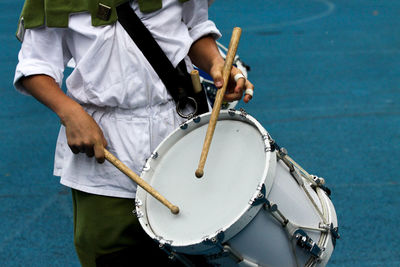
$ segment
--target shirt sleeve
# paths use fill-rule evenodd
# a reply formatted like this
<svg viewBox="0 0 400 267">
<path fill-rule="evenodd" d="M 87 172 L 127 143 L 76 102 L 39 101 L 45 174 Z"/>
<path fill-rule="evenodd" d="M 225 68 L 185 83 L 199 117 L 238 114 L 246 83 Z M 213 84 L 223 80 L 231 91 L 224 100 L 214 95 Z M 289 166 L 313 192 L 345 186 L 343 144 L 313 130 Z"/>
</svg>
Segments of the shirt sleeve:
<svg viewBox="0 0 400 267">
<path fill-rule="evenodd" d="M 63 36 L 66 30 L 63 28 L 55 28 L 39 27 L 41 28 L 27 29 L 18 55 L 18 65 L 17 63 L 14 79 L 14 87 L 23 94 L 29 94 L 20 81 L 21 78 L 32 75 L 43 74 L 52 77 L 61 88 L 63 79 L 63 74 L 65 66 L 70 59 L 71 55 L 63 40 Z"/>
<path fill-rule="evenodd" d="M 214 39 L 218 39 L 222 36 L 220 32 L 212 21 L 208 19 L 208 0 L 194 0 L 183 3 L 183 20 L 188 27 L 191 38 L 195 41 L 206 35 L 211 35 Z"/>
</svg>

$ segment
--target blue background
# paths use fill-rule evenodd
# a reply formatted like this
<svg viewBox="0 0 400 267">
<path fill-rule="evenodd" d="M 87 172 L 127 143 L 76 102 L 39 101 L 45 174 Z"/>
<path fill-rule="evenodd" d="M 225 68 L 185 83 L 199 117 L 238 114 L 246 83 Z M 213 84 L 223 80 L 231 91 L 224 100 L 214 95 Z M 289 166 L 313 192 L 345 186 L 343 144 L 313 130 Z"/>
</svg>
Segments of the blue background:
<svg viewBox="0 0 400 267">
<path fill-rule="evenodd" d="M 337 211 L 341 236 L 328 266 L 400 266 L 400 234 L 397 228 L 400 218 L 400 190 L 399 181 L 400 163 L 400 95 L 399 91 L 400 75 L 400 2 L 393 0 L 279 0 L 266 0 L 238 1 L 218 0 L 210 7 L 210 16 L 224 33 L 220 43 L 228 45 L 232 27 L 239 26 L 243 31 L 238 52 L 243 61 L 252 67 L 248 77 L 256 86 L 254 98 L 250 104 L 240 104 L 263 125 L 280 145 L 286 147 L 290 155 L 309 172 L 324 177 L 333 192 L 332 199 Z M 30 97 L 22 96 L 13 89 L 12 82 L 20 44 L 14 35 L 23 0 L 1 0 L 0 5 L 0 104 L 0 266 L 79 266 L 72 242 L 72 214 L 69 190 L 61 186 L 52 174 L 54 147 L 59 125 L 58 117 Z"/>
</svg>

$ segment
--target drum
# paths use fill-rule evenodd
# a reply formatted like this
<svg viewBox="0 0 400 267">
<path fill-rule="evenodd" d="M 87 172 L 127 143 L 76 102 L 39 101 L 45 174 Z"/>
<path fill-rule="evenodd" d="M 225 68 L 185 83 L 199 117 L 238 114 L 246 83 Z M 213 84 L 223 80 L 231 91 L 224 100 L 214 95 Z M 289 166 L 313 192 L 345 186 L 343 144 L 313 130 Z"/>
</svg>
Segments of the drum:
<svg viewBox="0 0 400 267">
<path fill-rule="evenodd" d="M 199 179 L 195 175 L 209 119 L 210 113 L 203 114 L 184 123 L 162 142 L 147 161 L 141 176 L 145 180 L 169 200 L 180 208 L 180 213 L 176 215 L 142 189 L 138 187 L 136 199 L 136 214 L 143 229 L 152 238 L 170 255 L 186 262 L 185 254 L 203 255 L 212 266 L 325 266 L 331 255 L 338 235 L 335 209 L 328 195 L 329 191 L 323 184 L 323 179 L 310 175 L 289 157 L 284 149 L 280 148 L 257 120 L 243 111 L 223 110 L 220 114 L 204 170 L 204 176 Z"/>
</svg>

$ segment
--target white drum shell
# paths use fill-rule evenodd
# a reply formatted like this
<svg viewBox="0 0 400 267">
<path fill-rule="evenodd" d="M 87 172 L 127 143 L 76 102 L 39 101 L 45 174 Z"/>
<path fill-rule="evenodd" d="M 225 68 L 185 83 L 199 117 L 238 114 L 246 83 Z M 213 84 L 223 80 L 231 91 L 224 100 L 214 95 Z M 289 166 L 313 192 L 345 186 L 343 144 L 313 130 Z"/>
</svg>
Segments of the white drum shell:
<svg viewBox="0 0 400 267">
<path fill-rule="evenodd" d="M 262 205 L 253 206 L 252 203 L 261 191 L 261 186 L 265 184 L 267 200 L 278 205 L 279 210 L 293 224 L 304 230 L 319 246 L 323 251 L 316 265 L 325 267 L 333 251 L 332 237 L 329 231 L 306 230 L 305 228 L 319 228 L 323 220 L 304 191 L 292 176 L 282 160 L 277 161 L 276 152 L 271 152 L 269 133 L 250 115 L 242 116 L 240 112 L 221 111 L 218 123 L 221 129 L 216 129 L 209 156 L 206 163 L 205 176 L 215 169 L 227 170 L 230 161 L 235 160 L 232 154 L 243 158 L 240 162 L 244 166 L 263 165 L 258 170 L 245 179 L 234 179 L 235 172 L 231 172 L 224 178 L 225 172 L 221 172 L 220 176 L 213 174 L 210 180 L 196 180 L 194 176 L 201 150 L 206 128 L 210 114 L 200 115 L 201 122 L 187 121 L 186 130 L 178 129 L 163 141 L 146 164 L 141 176 L 181 210 L 180 214 L 175 215 L 139 187 L 137 193 L 137 214 L 141 225 L 148 235 L 162 244 L 167 244 L 169 248 L 178 253 L 202 254 L 209 258 L 211 263 L 227 266 L 314 266 L 306 264 L 311 262 L 310 253 L 297 246 L 285 229 L 268 211 L 261 209 Z M 325 224 L 337 227 L 337 219 L 334 207 L 330 199 L 320 188 L 312 189 L 309 181 L 303 178 L 306 190 L 325 218 Z M 231 151 L 222 144 L 226 135 L 224 131 L 239 130 L 238 136 L 247 132 L 238 124 L 244 123 L 251 126 L 253 132 L 250 138 L 259 140 L 247 147 L 239 147 L 239 151 Z M 209 241 L 214 237 L 224 245 L 228 245 L 240 254 L 244 259 L 240 264 L 228 257 L 213 256 L 221 250 L 217 245 Z M 235 202 L 239 191 L 235 193 L 233 198 L 228 196 L 226 200 L 217 196 L 230 194 L 228 183 L 241 183 L 239 188 L 248 195 Z M 196 222 L 185 220 L 185 216 L 192 211 L 203 214 Z M 250 151 L 263 160 L 252 163 L 257 160 L 244 152 L 248 149 L 252 150 L 256 146 L 260 146 L 262 150 Z M 216 213 L 211 210 L 213 201 L 222 202 Z M 209 207 L 202 208 L 203 200 L 210 196 L 216 198 L 210 203 L 203 203 Z M 183 179 L 168 180 L 172 174 L 186 177 Z M 177 166 L 170 162 L 181 162 L 184 170 L 177 170 Z M 231 214 L 228 220 L 219 220 L 225 213 Z M 181 154 L 182 150 L 190 150 L 190 153 Z M 166 226 L 157 226 L 155 220 Z M 164 164 L 162 159 L 167 159 L 169 164 Z M 158 178 L 165 174 L 166 180 Z M 171 235 L 168 231 L 179 232 Z M 203 228 L 203 224 L 212 226 Z M 237 137 L 231 132 L 229 136 Z M 234 138 L 226 142 L 234 142 Z M 226 161 L 219 161 L 221 157 Z M 220 237 L 217 233 L 224 233 Z M 193 140 L 199 143 L 194 144 Z M 176 224 L 180 224 L 173 229 Z"/>
</svg>

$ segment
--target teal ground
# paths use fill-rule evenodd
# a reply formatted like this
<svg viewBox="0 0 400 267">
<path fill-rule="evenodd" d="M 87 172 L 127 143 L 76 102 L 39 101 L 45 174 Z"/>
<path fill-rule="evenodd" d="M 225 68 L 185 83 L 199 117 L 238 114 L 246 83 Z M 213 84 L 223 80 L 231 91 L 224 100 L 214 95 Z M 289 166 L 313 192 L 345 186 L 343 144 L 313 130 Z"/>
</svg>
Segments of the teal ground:
<svg viewBox="0 0 400 267">
<path fill-rule="evenodd" d="M 286 147 L 290 155 L 309 172 L 324 177 L 333 192 L 332 199 L 338 214 L 341 236 L 328 266 L 400 266 L 400 234 L 397 228 L 400 217 L 400 64 L 400 2 L 393 0 L 301 0 L 265 0 L 239 1 L 217 0 L 210 9 L 210 15 L 224 35 L 220 42 L 227 45 L 233 26 L 240 26 L 243 30 L 238 53 L 245 63 L 251 66 L 249 77 L 256 86 L 255 97 L 250 105 L 240 104 L 263 125 L 280 145 Z M 14 36 L 22 0 L 1 0 L 0 5 L 2 23 L 0 25 L 0 159 L 0 266 L 79 266 L 72 243 L 72 218 L 70 194 L 51 174 L 54 145 L 59 125 L 58 118 L 36 101 L 13 91 L 12 82 L 19 44 Z"/>
</svg>

